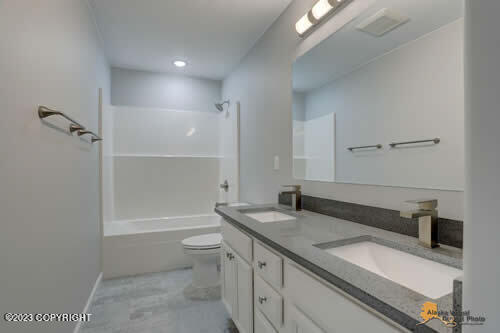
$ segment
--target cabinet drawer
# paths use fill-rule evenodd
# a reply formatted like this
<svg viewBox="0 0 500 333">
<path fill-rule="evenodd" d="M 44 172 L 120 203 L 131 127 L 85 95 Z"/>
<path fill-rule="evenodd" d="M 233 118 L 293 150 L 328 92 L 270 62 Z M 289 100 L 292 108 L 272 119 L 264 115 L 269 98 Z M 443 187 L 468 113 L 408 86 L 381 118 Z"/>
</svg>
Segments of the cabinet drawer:
<svg viewBox="0 0 500 333">
<path fill-rule="evenodd" d="M 281 295 L 279 294 L 269 285 L 261 278 L 256 274 L 254 274 L 254 304 L 257 309 L 261 311 L 274 326 L 276 328 L 280 328 L 282 324 L 283 305 L 283 301 Z"/>
<path fill-rule="evenodd" d="M 361 332 L 386 333 L 407 332 L 391 322 L 389 324 L 389 319 L 375 314 L 364 306 L 353 300 L 335 287 L 330 285 L 300 268 L 288 263 L 285 267 L 285 284 L 289 293 L 288 301 L 298 308 L 300 308 L 302 313 L 307 317 L 310 323 L 302 324 L 305 327 L 310 327 L 312 323 L 319 328 L 326 332 Z M 293 318 L 293 312 L 286 315 Z M 305 322 L 299 318 L 298 324 Z M 309 332 L 317 332 L 313 330 Z"/>
<path fill-rule="evenodd" d="M 277 332 L 274 328 L 268 321 L 260 312 L 261 311 L 256 311 L 255 314 L 255 321 L 254 325 L 255 329 L 255 333 L 277 333 Z"/>
<path fill-rule="evenodd" d="M 283 261 L 281 257 L 275 254 L 257 242 L 254 242 L 254 264 L 255 270 L 260 276 L 274 287 L 279 290 L 282 286 L 282 281 Z"/>
<path fill-rule="evenodd" d="M 224 220 L 222 223 L 222 234 L 224 241 L 230 245 L 243 259 L 250 263 L 252 262 L 252 239 L 248 236 Z"/>
<path fill-rule="evenodd" d="M 291 306 L 289 309 L 289 315 L 288 320 L 291 328 L 291 332 L 297 332 L 318 333 L 325 333 L 325 331 L 319 327 L 313 322 L 303 313 L 295 306 Z"/>
</svg>

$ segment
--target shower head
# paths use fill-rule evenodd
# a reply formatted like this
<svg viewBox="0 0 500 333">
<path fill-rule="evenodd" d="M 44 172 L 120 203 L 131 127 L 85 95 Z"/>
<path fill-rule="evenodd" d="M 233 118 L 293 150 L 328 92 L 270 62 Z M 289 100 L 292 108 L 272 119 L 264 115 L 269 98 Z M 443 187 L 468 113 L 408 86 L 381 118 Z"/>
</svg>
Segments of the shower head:
<svg viewBox="0 0 500 333">
<path fill-rule="evenodd" d="M 223 106 L 225 105 L 223 104 L 228 104 L 228 107 L 230 102 L 231 101 L 227 100 L 221 103 L 216 103 L 214 104 L 217 110 L 221 112 L 224 110 Z"/>
</svg>

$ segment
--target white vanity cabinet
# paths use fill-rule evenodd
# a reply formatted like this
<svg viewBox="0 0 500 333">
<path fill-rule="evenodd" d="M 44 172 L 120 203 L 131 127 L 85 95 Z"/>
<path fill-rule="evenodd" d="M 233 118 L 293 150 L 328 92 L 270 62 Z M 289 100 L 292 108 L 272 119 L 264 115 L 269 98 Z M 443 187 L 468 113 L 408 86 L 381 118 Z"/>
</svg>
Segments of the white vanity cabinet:
<svg viewBox="0 0 500 333">
<path fill-rule="evenodd" d="M 240 333 L 315 333 L 358 332 L 387 333 L 408 332 L 396 324 L 383 317 L 343 292 L 267 246 L 224 221 L 222 225 L 223 242 L 222 247 L 222 293 L 223 301 Z"/>
<path fill-rule="evenodd" d="M 223 302 L 231 316 L 240 333 L 253 333 L 253 279 L 252 266 L 243 259 L 229 245 L 222 243 L 222 256 L 221 260 L 222 266 L 222 294 Z"/>
<path fill-rule="evenodd" d="M 254 333 L 253 326 L 254 322 L 253 311 L 253 280 L 252 257 L 252 238 L 248 236 L 223 220 L 222 227 L 223 240 L 221 250 L 221 287 L 223 303 L 231 316 L 240 333 Z"/>
<path fill-rule="evenodd" d="M 222 300 L 230 316 L 237 315 L 236 302 L 236 268 L 231 257 L 233 250 L 228 246 L 224 243 L 222 243 L 221 250 L 221 288 Z"/>
</svg>

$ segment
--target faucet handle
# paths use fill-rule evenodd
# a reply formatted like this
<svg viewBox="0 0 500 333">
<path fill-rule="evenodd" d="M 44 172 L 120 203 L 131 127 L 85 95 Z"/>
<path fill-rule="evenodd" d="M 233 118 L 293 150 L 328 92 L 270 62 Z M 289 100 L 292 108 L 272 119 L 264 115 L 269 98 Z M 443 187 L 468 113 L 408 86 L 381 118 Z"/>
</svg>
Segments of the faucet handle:
<svg viewBox="0 0 500 333">
<path fill-rule="evenodd" d="M 419 209 L 426 210 L 433 210 L 437 208 L 438 206 L 438 200 L 436 199 L 418 199 L 416 200 L 409 200 L 404 202 L 408 203 L 417 204 L 419 208 Z"/>
<path fill-rule="evenodd" d="M 301 191 L 301 185 L 282 185 L 282 187 L 287 187 L 295 189 L 297 191 Z"/>
</svg>

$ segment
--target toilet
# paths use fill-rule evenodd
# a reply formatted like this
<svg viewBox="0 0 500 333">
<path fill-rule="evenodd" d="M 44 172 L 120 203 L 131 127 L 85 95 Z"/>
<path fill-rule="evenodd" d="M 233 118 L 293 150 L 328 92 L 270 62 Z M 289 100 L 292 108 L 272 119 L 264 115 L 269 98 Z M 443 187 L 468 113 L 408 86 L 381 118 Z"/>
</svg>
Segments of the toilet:
<svg viewBox="0 0 500 333">
<path fill-rule="evenodd" d="M 220 252 L 222 237 L 221 233 L 211 233 L 187 238 L 182 241 L 184 252 L 192 258 L 193 262 L 193 278 L 192 287 L 198 289 L 216 287 L 220 285 L 220 273 L 217 266 L 217 260 Z"/>
</svg>

